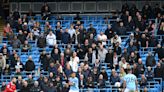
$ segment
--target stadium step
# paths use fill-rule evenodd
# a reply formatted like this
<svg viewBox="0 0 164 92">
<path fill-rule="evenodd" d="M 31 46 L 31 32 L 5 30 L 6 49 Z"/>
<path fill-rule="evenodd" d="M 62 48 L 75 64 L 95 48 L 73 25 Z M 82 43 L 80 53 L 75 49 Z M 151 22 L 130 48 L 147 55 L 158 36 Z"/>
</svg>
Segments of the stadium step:
<svg viewBox="0 0 164 92">
<path fill-rule="evenodd" d="M 2 18 L 0 18 L 0 44 L 2 42 L 3 30 L 4 24 L 5 24 Z"/>
</svg>

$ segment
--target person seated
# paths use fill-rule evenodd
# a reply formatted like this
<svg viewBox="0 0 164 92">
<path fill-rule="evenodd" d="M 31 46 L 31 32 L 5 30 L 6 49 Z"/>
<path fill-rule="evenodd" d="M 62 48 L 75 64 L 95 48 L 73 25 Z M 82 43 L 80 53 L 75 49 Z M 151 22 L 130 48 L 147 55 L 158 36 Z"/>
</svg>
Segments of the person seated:
<svg viewBox="0 0 164 92">
<path fill-rule="evenodd" d="M 26 35 L 24 34 L 22 30 L 19 30 L 18 37 L 17 37 L 21 42 L 22 45 L 26 39 Z"/>
<path fill-rule="evenodd" d="M 148 52 L 148 56 L 146 58 L 146 66 L 149 67 L 147 66 L 154 67 L 156 65 L 156 61 L 154 56 L 153 56 L 151 52 Z"/>
<path fill-rule="evenodd" d="M 22 46 L 21 45 L 22 52 L 28 52 L 31 48 L 31 47 L 27 40 L 26 40 Z"/>
<path fill-rule="evenodd" d="M 46 47 L 46 36 L 42 33 L 41 33 L 38 38 L 37 43 L 37 47 L 42 48 Z"/>
<path fill-rule="evenodd" d="M 141 79 L 139 83 L 141 88 L 145 88 L 147 85 L 147 80 L 144 74 L 142 74 L 141 77 Z"/>
<path fill-rule="evenodd" d="M 9 23 L 7 23 L 5 27 L 3 29 L 3 36 L 6 37 L 8 37 L 6 36 L 10 34 L 8 33 L 13 33 L 12 29 Z"/>
<path fill-rule="evenodd" d="M 61 41 L 63 44 L 67 44 L 71 42 L 71 35 L 68 33 L 69 31 L 67 28 L 64 33 L 62 35 Z"/>
<path fill-rule="evenodd" d="M 120 82 L 120 78 L 114 69 L 112 69 L 112 75 L 111 73 L 110 79 L 111 85 L 114 85 L 118 82 Z"/>
<path fill-rule="evenodd" d="M 16 37 L 18 36 L 14 36 L 14 38 L 11 42 L 11 46 L 16 49 L 17 48 L 19 48 L 21 44 L 21 41 Z"/>
<path fill-rule="evenodd" d="M 94 35 L 94 38 L 97 34 L 96 30 L 93 26 L 93 24 L 90 24 L 88 30 L 87 28 L 88 36 L 87 37 L 91 36 L 89 35 L 92 34 Z"/>
<path fill-rule="evenodd" d="M 148 81 L 152 81 L 154 77 L 154 73 L 149 65 L 146 72 L 145 71 L 145 76 L 146 76 Z"/>
<path fill-rule="evenodd" d="M 105 88 L 105 79 L 104 79 L 102 74 L 100 74 L 98 80 L 98 87 L 101 88 Z"/>
<path fill-rule="evenodd" d="M 30 90 L 30 92 L 41 92 L 41 87 L 40 89 L 39 82 L 38 81 L 34 81 L 34 85 Z"/>
<path fill-rule="evenodd" d="M 32 61 L 32 56 L 29 56 L 28 59 L 25 64 L 25 71 L 34 71 L 35 69 L 35 64 L 33 60 Z"/>
<path fill-rule="evenodd" d="M 30 92 L 30 88 L 28 83 L 25 79 L 23 82 L 22 89 L 21 87 L 20 92 Z"/>
<path fill-rule="evenodd" d="M 56 35 L 51 31 L 50 31 L 46 38 L 46 41 L 48 46 L 52 46 L 57 43 L 56 39 Z"/>
<path fill-rule="evenodd" d="M 97 40 L 101 42 L 102 42 L 103 46 L 104 45 L 108 44 L 106 43 L 107 39 L 107 36 L 104 34 L 105 33 L 101 31 L 99 35 L 98 33 Z"/>
</svg>

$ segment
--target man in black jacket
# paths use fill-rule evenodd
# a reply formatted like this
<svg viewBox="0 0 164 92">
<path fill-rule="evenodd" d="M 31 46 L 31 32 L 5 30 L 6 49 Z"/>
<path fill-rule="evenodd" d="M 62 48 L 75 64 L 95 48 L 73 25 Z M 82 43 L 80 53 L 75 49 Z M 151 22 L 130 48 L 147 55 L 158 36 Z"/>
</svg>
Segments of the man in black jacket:
<svg viewBox="0 0 164 92">
<path fill-rule="evenodd" d="M 33 61 L 31 56 L 30 55 L 25 65 L 25 70 L 27 71 L 31 71 L 35 70 L 35 66 L 34 61 Z"/>
<path fill-rule="evenodd" d="M 39 83 L 40 82 L 36 81 L 35 80 L 34 85 L 30 90 L 30 92 L 40 92 L 41 90 L 40 85 L 39 87 Z"/>
</svg>

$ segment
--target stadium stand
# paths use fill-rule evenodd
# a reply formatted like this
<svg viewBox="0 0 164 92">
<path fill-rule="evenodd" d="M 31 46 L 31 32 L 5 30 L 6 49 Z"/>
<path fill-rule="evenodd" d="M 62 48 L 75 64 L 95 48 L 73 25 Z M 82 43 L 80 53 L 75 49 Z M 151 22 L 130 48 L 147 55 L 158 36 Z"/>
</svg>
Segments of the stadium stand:
<svg viewBox="0 0 164 92">
<path fill-rule="evenodd" d="M 79 82 L 79 92 L 122 92 L 124 77 L 127 73 L 128 69 L 132 69 L 132 73 L 137 77 L 138 83 L 138 92 L 163 92 L 164 88 L 164 38 L 164 9 L 158 6 L 158 4 L 154 7 L 146 3 L 140 12 L 135 5 L 131 6 L 124 4 L 120 9 L 120 13 L 115 12 L 117 16 L 113 15 L 107 16 L 100 14 L 87 15 L 83 14 L 71 15 L 72 14 L 58 16 L 51 14 L 52 9 L 50 10 L 48 4 L 44 3 L 41 9 L 41 15 L 36 15 L 31 13 L 19 15 L 19 10 L 14 11 L 11 15 L 7 17 L 3 31 L 2 42 L 0 45 L 0 79 L 1 91 L 3 92 L 8 84 L 10 83 L 13 77 L 17 77 L 16 88 L 18 92 L 68 92 L 69 88 L 69 83 L 68 81 L 71 73 L 75 72 Z"/>
</svg>

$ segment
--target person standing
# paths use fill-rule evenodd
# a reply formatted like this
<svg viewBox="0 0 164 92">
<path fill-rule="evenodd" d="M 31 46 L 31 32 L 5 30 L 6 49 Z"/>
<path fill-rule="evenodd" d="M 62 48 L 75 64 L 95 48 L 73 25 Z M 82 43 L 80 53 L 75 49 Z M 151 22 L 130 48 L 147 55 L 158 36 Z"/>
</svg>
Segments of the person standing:
<svg viewBox="0 0 164 92">
<path fill-rule="evenodd" d="M 6 88 L 4 92 L 17 92 L 16 89 L 16 78 L 14 76 L 11 81 L 6 87 Z"/>
<path fill-rule="evenodd" d="M 123 92 L 137 92 L 138 90 L 137 85 L 138 85 L 137 81 L 137 77 L 133 74 L 132 75 L 132 70 L 131 69 L 127 69 L 128 74 L 126 75 L 125 76 L 123 80 L 124 80 L 123 85 Z"/>
<path fill-rule="evenodd" d="M 77 81 L 79 81 L 77 77 L 76 78 L 76 73 L 72 73 L 70 78 L 69 79 L 69 83 L 68 83 L 70 86 L 69 92 L 79 92 L 79 82 Z"/>
</svg>

